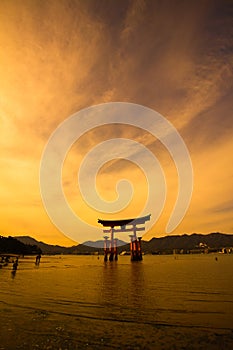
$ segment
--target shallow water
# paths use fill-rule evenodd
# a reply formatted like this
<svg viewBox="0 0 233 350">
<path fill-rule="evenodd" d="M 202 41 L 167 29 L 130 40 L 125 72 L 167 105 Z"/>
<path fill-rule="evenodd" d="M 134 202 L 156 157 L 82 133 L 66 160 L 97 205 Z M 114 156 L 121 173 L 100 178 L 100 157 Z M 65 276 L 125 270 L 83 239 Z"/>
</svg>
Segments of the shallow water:
<svg viewBox="0 0 233 350">
<path fill-rule="evenodd" d="M 103 257 L 91 256 L 43 256 L 39 267 L 35 267 L 35 257 L 27 257 L 20 259 L 18 269 L 14 277 L 11 271 L 12 265 L 0 269 L 0 315 L 1 319 L 0 338 L 0 349 L 197 349 L 233 349 L 233 280 L 232 275 L 233 255 L 219 255 L 217 262 L 214 255 L 152 256 L 144 256 L 144 261 L 131 263 L 129 256 L 119 257 L 118 262 L 103 262 Z"/>
</svg>

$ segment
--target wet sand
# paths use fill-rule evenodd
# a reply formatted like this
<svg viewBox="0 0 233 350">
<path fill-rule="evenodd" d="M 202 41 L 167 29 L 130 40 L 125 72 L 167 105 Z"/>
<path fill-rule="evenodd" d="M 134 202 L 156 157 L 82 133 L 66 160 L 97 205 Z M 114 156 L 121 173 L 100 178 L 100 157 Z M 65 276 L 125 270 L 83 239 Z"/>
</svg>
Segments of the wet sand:
<svg viewBox="0 0 233 350">
<path fill-rule="evenodd" d="M 220 256 L 216 262 L 213 256 L 178 257 L 178 261 L 171 257 L 145 257 L 143 262 L 131 264 L 128 257 L 121 257 L 117 263 L 105 263 L 95 257 L 67 257 L 42 257 L 40 266 L 35 268 L 33 259 L 20 260 L 16 275 L 12 279 L 10 269 L 1 269 L 0 316 L 2 321 L 0 331 L 0 349 L 143 349 L 231 349 L 233 345 L 233 286 L 231 276 L 233 256 Z"/>
</svg>

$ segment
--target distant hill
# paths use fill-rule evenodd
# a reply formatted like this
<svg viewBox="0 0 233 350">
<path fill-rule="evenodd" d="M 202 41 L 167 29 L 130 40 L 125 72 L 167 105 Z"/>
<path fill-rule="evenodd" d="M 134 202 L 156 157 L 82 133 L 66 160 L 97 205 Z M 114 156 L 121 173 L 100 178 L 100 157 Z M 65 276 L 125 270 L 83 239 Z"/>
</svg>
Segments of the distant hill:
<svg viewBox="0 0 233 350">
<path fill-rule="evenodd" d="M 144 252 L 154 252 L 158 251 L 163 252 L 169 251 L 176 249 L 180 250 L 182 249 L 185 251 L 194 249 L 200 247 L 200 244 L 204 245 L 207 247 L 214 249 L 220 249 L 226 247 L 233 247 L 233 234 L 212 233 L 204 235 L 205 234 L 197 234 L 195 233 L 190 235 L 185 234 L 183 235 L 174 235 L 157 238 L 153 238 L 149 241 L 143 241 L 143 248 Z"/>
<path fill-rule="evenodd" d="M 218 250 L 225 247 L 233 247 L 233 234 L 214 233 L 206 234 L 197 234 L 196 233 L 189 235 L 186 234 L 182 235 L 173 235 L 157 238 L 153 238 L 149 241 L 142 241 L 142 250 L 146 253 L 172 253 L 173 249 L 188 251 L 200 248 L 200 245 Z M 71 247 L 64 247 L 57 245 L 51 245 L 38 241 L 31 237 L 27 236 L 16 236 L 17 240 L 25 244 L 29 244 L 40 248 L 43 254 L 88 254 L 96 252 L 103 253 L 103 241 L 101 240 L 95 242 L 91 241 L 88 241 L 83 244 L 79 244 Z M 125 245 L 121 245 L 118 249 L 119 253 L 123 251 L 130 251 L 130 245 L 122 241 L 119 242 Z"/>
<path fill-rule="evenodd" d="M 103 248 L 104 246 L 104 240 L 100 240 L 96 241 L 87 241 L 81 244 L 83 245 L 91 247 L 99 248 Z M 125 242 L 121 240 L 118 239 L 118 244 L 119 248 L 121 246 L 127 245 L 127 242 Z"/>
<path fill-rule="evenodd" d="M 41 249 L 43 254 L 53 255 L 60 254 L 87 254 L 95 252 L 98 250 L 102 250 L 100 249 L 103 248 L 103 244 L 102 244 L 102 248 L 100 243 L 99 241 L 99 249 L 94 246 L 94 242 L 89 242 L 92 243 L 93 246 L 84 245 L 85 244 L 80 244 L 70 247 L 65 247 L 57 245 L 51 245 L 37 240 L 29 236 L 16 236 L 17 239 L 23 243 L 28 244 L 32 244 L 36 245 Z"/>
<path fill-rule="evenodd" d="M 24 243 L 13 237 L 6 237 L 0 236 L 0 254 L 13 254 L 28 255 L 37 254 L 41 253 L 41 249 L 33 242 L 33 244 Z"/>
<path fill-rule="evenodd" d="M 56 254 L 71 254 L 70 249 L 72 249 L 72 247 L 69 247 L 69 248 L 57 245 L 52 245 L 44 243 L 45 242 L 38 241 L 35 239 L 29 236 L 15 236 L 16 239 L 25 244 L 29 244 L 38 246 L 42 251 L 43 254 L 47 254 L 51 255 Z"/>
<path fill-rule="evenodd" d="M 104 242 L 103 240 L 99 240 L 95 242 L 91 241 L 87 241 L 82 244 L 80 244 L 70 247 L 65 247 L 57 245 L 51 245 L 37 240 L 29 236 L 16 236 L 17 239 L 23 243 L 26 244 L 36 245 L 42 250 L 43 254 L 47 254 L 51 255 L 56 254 L 85 254 L 92 253 L 98 251 L 103 252 Z M 124 242 L 119 240 L 119 244 L 124 245 L 125 247 L 126 243 Z"/>
</svg>

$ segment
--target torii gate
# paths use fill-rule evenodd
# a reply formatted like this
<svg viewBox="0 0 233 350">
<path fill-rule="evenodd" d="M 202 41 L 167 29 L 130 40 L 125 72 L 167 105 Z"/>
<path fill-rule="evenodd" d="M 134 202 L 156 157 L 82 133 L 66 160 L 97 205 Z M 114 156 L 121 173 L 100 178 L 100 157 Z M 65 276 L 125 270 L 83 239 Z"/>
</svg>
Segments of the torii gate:
<svg viewBox="0 0 233 350">
<path fill-rule="evenodd" d="M 145 226 L 141 227 L 137 227 L 137 225 L 145 225 L 145 222 L 150 220 L 151 213 L 149 215 L 142 217 L 130 219 L 116 220 L 106 220 L 98 219 L 98 223 L 102 224 L 105 227 L 109 227 L 109 229 L 103 229 L 104 233 L 110 234 L 110 241 L 107 241 L 109 237 L 104 235 L 105 242 L 104 240 L 104 260 L 107 261 L 109 254 L 109 261 L 118 260 L 117 247 L 117 238 L 114 238 L 114 233 L 123 232 L 130 232 L 134 233 L 130 235 L 131 240 L 130 244 L 131 258 L 132 261 L 137 261 L 142 260 L 141 241 L 141 237 L 137 237 L 137 231 L 145 231 Z M 121 227 L 117 229 L 114 227 Z M 110 243 L 108 247 L 108 242 Z"/>
</svg>

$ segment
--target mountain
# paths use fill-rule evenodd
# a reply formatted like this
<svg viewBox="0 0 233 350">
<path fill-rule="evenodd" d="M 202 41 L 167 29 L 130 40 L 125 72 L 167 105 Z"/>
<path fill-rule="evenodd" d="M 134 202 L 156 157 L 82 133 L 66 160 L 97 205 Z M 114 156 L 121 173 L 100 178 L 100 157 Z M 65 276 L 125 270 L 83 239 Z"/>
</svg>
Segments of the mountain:
<svg viewBox="0 0 233 350">
<path fill-rule="evenodd" d="M 102 247 L 103 249 L 103 243 L 101 248 L 100 241 L 99 244 L 99 249 L 94 246 L 94 242 L 89 242 L 92 243 L 93 246 L 90 246 L 83 244 L 79 244 L 71 247 L 67 247 L 56 245 L 51 245 L 37 240 L 29 236 L 16 236 L 17 239 L 21 242 L 25 244 L 31 244 L 36 245 L 41 249 L 43 254 L 51 255 L 62 254 L 88 254 L 96 252 L 97 250 L 101 250 Z"/>
<path fill-rule="evenodd" d="M 69 248 L 57 245 L 52 245 L 44 243 L 45 242 L 38 241 L 35 239 L 29 236 L 15 236 L 16 239 L 25 244 L 35 245 L 39 247 L 42 251 L 43 254 L 53 255 L 56 254 L 71 254 L 70 249 L 71 251 L 72 247 L 69 247 Z"/>
<path fill-rule="evenodd" d="M 183 235 L 173 235 L 156 238 L 155 237 L 148 241 L 142 241 L 142 251 L 147 254 L 149 253 L 166 254 L 172 253 L 174 249 L 186 252 L 193 250 L 199 251 L 209 248 L 209 251 L 219 250 L 225 247 L 233 247 L 233 234 L 226 234 L 215 232 L 217 233 L 203 234 L 199 234 L 195 233 L 190 235 L 185 234 Z M 57 245 L 51 245 L 38 241 L 31 237 L 27 236 L 16 236 L 17 240 L 25 244 L 29 244 L 40 248 L 43 254 L 90 254 L 96 252 L 103 253 L 104 240 L 99 240 L 95 242 L 91 241 L 88 241 L 83 244 L 79 244 L 71 247 L 64 247 Z M 122 245 L 118 247 L 118 252 L 126 251 L 130 251 L 130 244 L 120 241 Z"/>
<path fill-rule="evenodd" d="M 196 234 L 196 233 L 189 235 L 186 234 L 182 235 L 174 235 L 157 238 L 153 238 L 149 241 L 143 241 L 143 251 L 148 253 L 151 252 L 166 252 L 173 251 L 174 249 L 187 251 L 190 250 L 197 249 L 201 247 L 208 247 L 214 250 L 220 249 L 226 247 L 233 247 L 233 234 L 226 234 L 215 232 L 217 233 L 212 233 L 204 235 L 205 234 Z"/>
<path fill-rule="evenodd" d="M 97 251 L 103 252 L 104 242 L 103 240 L 99 240 L 95 242 L 91 241 L 87 241 L 82 244 L 79 244 L 75 246 L 69 247 L 65 247 L 57 245 L 51 245 L 37 240 L 29 236 L 16 236 L 17 239 L 23 243 L 26 244 L 36 245 L 42 250 L 43 254 L 53 255 L 56 254 L 88 254 L 93 253 Z M 120 240 L 119 241 L 119 246 L 120 244 L 124 246 L 128 243 L 126 243 Z"/>
<path fill-rule="evenodd" d="M 99 248 L 103 248 L 104 246 L 104 240 L 100 240 L 96 241 L 87 241 L 81 244 L 83 245 L 91 247 Z M 125 242 L 121 240 L 118 239 L 117 243 L 118 245 L 118 247 L 127 245 L 127 242 Z"/>
<path fill-rule="evenodd" d="M 13 237 L 6 237 L 0 236 L 0 253 L 5 254 L 13 254 L 28 255 L 37 254 L 41 253 L 41 249 L 33 242 L 33 244 L 24 243 Z"/>
</svg>

